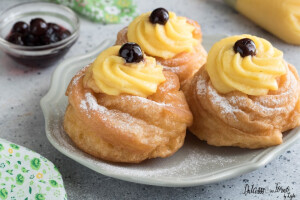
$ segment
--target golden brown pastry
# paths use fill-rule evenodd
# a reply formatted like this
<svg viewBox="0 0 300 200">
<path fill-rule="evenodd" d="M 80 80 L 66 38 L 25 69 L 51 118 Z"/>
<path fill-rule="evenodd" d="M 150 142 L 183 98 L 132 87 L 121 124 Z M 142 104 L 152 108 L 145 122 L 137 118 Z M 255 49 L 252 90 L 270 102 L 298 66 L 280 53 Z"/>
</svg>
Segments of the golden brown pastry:
<svg viewBox="0 0 300 200">
<path fill-rule="evenodd" d="M 162 8 L 158 8 L 152 12 L 144 13 L 136 18 L 126 27 L 118 33 L 116 44 L 120 45 L 129 42 L 133 42 L 138 43 L 146 54 L 156 58 L 159 63 L 164 66 L 165 70 L 173 72 L 177 74 L 182 85 L 195 74 L 206 61 L 207 54 L 201 43 L 202 41 L 202 35 L 200 27 L 197 22 L 184 17 L 176 16 L 177 15 Z"/>
<path fill-rule="evenodd" d="M 180 85 L 176 74 L 169 72 L 162 72 L 162 66 L 157 64 L 154 58 L 142 55 L 138 45 L 134 44 L 125 44 L 120 50 L 120 46 L 113 46 L 102 52 L 94 62 L 76 74 L 70 83 L 66 93 L 69 99 L 69 104 L 66 111 L 64 121 L 64 129 L 77 146 L 87 153 L 107 161 L 120 162 L 137 163 L 149 158 L 166 157 L 175 153 L 183 144 L 186 132 L 186 127 L 192 123 L 192 115 L 189 109 L 183 93 L 179 89 Z"/>
<path fill-rule="evenodd" d="M 292 65 L 288 64 L 284 61 L 282 52 L 275 48 L 267 41 L 261 38 L 249 35 L 241 35 L 226 38 L 216 43 L 209 52 L 207 64 L 196 74 L 191 82 L 183 89 L 193 115 L 193 125 L 188 129 L 200 139 L 205 141 L 209 144 L 217 146 L 235 146 L 254 149 L 268 147 L 282 143 L 282 132 L 286 131 L 300 125 L 300 106 L 299 102 L 300 88 L 299 78 L 296 69 Z"/>
</svg>

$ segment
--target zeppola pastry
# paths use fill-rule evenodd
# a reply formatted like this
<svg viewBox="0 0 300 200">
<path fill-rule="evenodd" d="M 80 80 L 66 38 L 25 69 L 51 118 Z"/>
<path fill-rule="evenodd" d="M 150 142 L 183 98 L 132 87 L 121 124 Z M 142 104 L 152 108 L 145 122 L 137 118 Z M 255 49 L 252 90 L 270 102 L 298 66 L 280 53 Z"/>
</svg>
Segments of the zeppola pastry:
<svg viewBox="0 0 300 200">
<path fill-rule="evenodd" d="M 188 102 L 194 118 L 193 125 L 189 128 L 192 133 L 196 135 L 199 139 L 204 140 L 209 144 L 217 146 L 235 146 L 254 149 L 268 147 L 282 143 L 282 132 L 286 131 L 300 125 L 300 106 L 299 102 L 300 88 L 299 78 L 295 67 L 287 63 L 283 58 L 283 53 L 274 47 L 264 39 L 249 35 L 239 35 L 226 38 L 218 42 L 213 46 L 208 54 L 208 59 L 206 65 L 199 70 L 190 83 L 183 88 Z"/>
<path fill-rule="evenodd" d="M 77 146 L 87 153 L 94 156 L 108 161 L 119 162 L 137 163 L 150 158 L 170 156 L 178 150 L 183 144 L 185 138 L 187 126 L 192 124 L 192 116 L 185 98 L 183 92 L 179 90 L 180 86 L 177 75 L 171 72 L 163 71 L 163 67 L 156 63 L 155 58 L 143 54 L 141 49 L 136 43 L 125 43 L 122 47 L 118 45 L 109 48 L 100 53 L 94 62 L 77 73 L 70 82 L 66 94 L 69 100 L 64 119 L 64 129 Z"/>
<path fill-rule="evenodd" d="M 182 85 L 195 74 L 206 61 L 207 54 L 202 45 L 201 46 L 202 36 L 199 24 L 195 21 L 183 17 L 177 16 L 174 12 L 169 12 L 163 8 L 159 8 L 151 12 L 144 13 L 136 18 L 126 27 L 118 33 L 116 44 L 120 45 L 128 42 L 134 42 L 140 45 L 145 54 L 156 58 L 159 63 L 164 66 L 165 70 L 171 71 L 177 74 Z"/>
</svg>

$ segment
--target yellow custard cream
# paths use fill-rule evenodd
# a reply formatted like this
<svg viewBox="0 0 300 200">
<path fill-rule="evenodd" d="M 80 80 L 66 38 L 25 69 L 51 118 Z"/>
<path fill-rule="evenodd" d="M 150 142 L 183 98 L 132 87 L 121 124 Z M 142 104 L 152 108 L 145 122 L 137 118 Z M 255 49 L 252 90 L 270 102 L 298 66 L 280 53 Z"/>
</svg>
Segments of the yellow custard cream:
<svg viewBox="0 0 300 200">
<path fill-rule="evenodd" d="M 194 26 L 188 23 L 186 18 L 177 16 L 173 12 L 169 12 L 169 19 L 165 25 L 157 24 L 153 24 L 149 21 L 149 17 L 152 12 L 148 12 L 139 16 L 132 21 L 128 28 L 127 38 L 129 42 L 134 42 L 140 45 L 143 50 L 147 54 L 152 56 L 159 57 L 165 59 L 169 59 L 182 52 L 189 52 L 193 50 L 194 46 L 198 44 L 200 41 L 194 37 L 193 32 L 196 28 Z"/>
<path fill-rule="evenodd" d="M 230 4 L 238 11 L 262 27 L 275 35 L 285 41 L 292 44 L 300 45 L 300 0 L 224 0 Z"/>
<path fill-rule="evenodd" d="M 271 43 L 264 39 L 249 35 L 239 35 L 237 36 L 228 37 L 214 44 L 209 53 L 206 67 L 212 83 L 218 92 L 222 93 L 226 93 L 237 90 L 250 95 L 266 95 L 271 90 L 278 90 L 278 85 L 276 78 L 286 73 L 287 65 L 283 58 L 283 53 L 271 45 Z M 256 55 L 252 56 L 251 55 L 243 57 L 238 53 L 235 52 L 233 47 L 237 41 L 244 38 L 249 38 L 255 43 L 256 49 Z"/>
<path fill-rule="evenodd" d="M 90 85 L 96 85 L 97 89 L 91 89 L 110 95 L 129 94 L 144 97 L 146 97 L 156 92 L 158 85 L 166 80 L 163 74 L 163 67 L 157 64 L 155 58 L 149 57 L 144 54 L 144 60 L 140 62 L 136 63 L 126 63 L 122 57 L 118 56 L 121 46 L 114 46 L 105 50 L 101 53 L 99 55 L 93 63 L 88 73 L 92 73 L 92 79 L 95 84 Z"/>
</svg>

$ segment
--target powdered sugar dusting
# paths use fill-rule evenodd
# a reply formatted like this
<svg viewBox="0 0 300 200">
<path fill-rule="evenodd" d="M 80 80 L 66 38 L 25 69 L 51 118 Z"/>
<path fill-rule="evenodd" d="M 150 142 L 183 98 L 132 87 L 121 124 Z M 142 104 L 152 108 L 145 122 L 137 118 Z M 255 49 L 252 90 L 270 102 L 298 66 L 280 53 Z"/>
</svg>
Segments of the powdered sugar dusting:
<svg viewBox="0 0 300 200">
<path fill-rule="evenodd" d="M 197 81 L 197 93 L 198 95 L 202 95 L 206 93 L 206 80 L 205 79 L 201 79 Z"/>
<path fill-rule="evenodd" d="M 210 85 L 208 88 L 208 92 L 211 96 L 212 94 L 211 102 L 212 100 L 212 104 L 217 105 L 219 105 L 221 109 L 221 114 L 227 114 L 231 115 L 236 119 L 234 112 L 239 112 L 241 111 L 237 108 L 231 105 L 225 97 L 219 95 L 216 91 L 217 90 L 212 89 Z"/>
<path fill-rule="evenodd" d="M 138 129 L 142 129 L 142 127 L 138 125 L 137 120 L 142 121 L 142 120 L 135 118 L 129 114 L 128 113 L 124 113 L 117 110 L 110 110 L 103 106 L 99 104 L 98 103 L 95 97 L 89 92 L 87 92 L 86 94 L 85 92 L 85 97 L 80 103 L 80 108 L 81 108 L 85 111 L 86 115 L 90 118 L 93 113 L 90 111 L 95 111 L 98 113 L 96 114 L 101 114 L 101 119 L 104 121 L 109 121 L 114 124 L 116 128 L 124 130 L 124 131 L 129 130 L 135 130 L 131 132 L 133 133 L 131 134 L 136 134 L 141 132 L 143 131 Z M 117 119 L 118 123 L 113 122 Z M 121 99 L 124 98 L 121 95 Z M 145 98 L 140 97 L 144 100 Z"/>
<path fill-rule="evenodd" d="M 104 107 L 98 104 L 95 97 L 90 93 L 89 92 L 85 94 L 86 99 L 87 103 L 88 104 L 90 109 L 93 110 L 102 112 L 102 113 L 106 111 L 107 109 Z"/>
<path fill-rule="evenodd" d="M 167 87 L 163 87 L 159 89 L 163 92 L 168 91 L 174 87 L 175 86 L 171 84 L 167 84 Z"/>
<path fill-rule="evenodd" d="M 138 96 L 134 96 L 124 95 L 122 96 L 120 96 L 120 100 L 130 100 L 130 102 L 135 103 L 139 102 L 137 101 L 144 103 L 144 107 L 148 107 L 149 105 L 154 104 L 160 106 L 174 106 L 171 104 L 162 102 L 158 102 L 142 97 Z"/>
<path fill-rule="evenodd" d="M 192 149 L 188 148 L 181 152 L 177 152 L 177 157 L 181 158 L 183 159 L 178 160 L 174 157 L 163 159 L 156 159 L 151 161 L 147 164 L 142 163 L 137 165 L 122 166 L 107 164 L 101 166 L 106 170 L 112 170 L 116 171 L 121 174 L 133 176 L 138 177 L 159 177 L 163 176 L 168 177 L 176 176 L 178 177 L 190 175 L 199 175 L 210 168 L 211 170 L 221 167 L 219 168 L 225 167 L 235 162 L 236 162 L 236 157 L 228 157 L 220 155 L 212 155 L 207 152 L 199 150 L 199 148 Z M 202 171 L 200 174 L 198 171 Z M 97 161 L 94 162 L 97 163 Z"/>
<path fill-rule="evenodd" d="M 86 68 L 87 68 L 91 65 L 88 65 L 84 67 L 79 71 L 77 72 L 76 76 L 73 80 L 71 84 L 74 85 L 76 85 L 81 78 L 82 78 L 83 74 L 81 75 L 77 75 L 79 74 L 86 70 Z"/>
<path fill-rule="evenodd" d="M 286 107 L 269 107 L 265 106 L 259 102 L 256 102 L 255 100 L 254 105 L 254 106 L 259 107 L 260 112 L 261 112 L 265 114 L 271 113 L 275 112 L 278 113 L 282 112 L 286 110 Z"/>
<path fill-rule="evenodd" d="M 76 85 L 82 76 L 78 76 L 74 78 L 71 84 L 74 85 Z"/>
<path fill-rule="evenodd" d="M 197 82 L 196 91 L 198 95 L 203 97 L 207 95 L 209 99 L 212 105 L 219 107 L 220 111 L 222 115 L 231 116 L 236 120 L 236 112 L 247 112 L 242 109 L 246 107 L 251 111 L 255 111 L 258 115 L 265 116 L 269 116 L 278 115 L 281 113 L 288 113 L 293 110 L 296 104 L 297 98 L 294 98 L 295 89 L 297 88 L 297 81 L 291 72 L 289 71 L 287 75 L 288 82 L 278 90 L 278 94 L 259 96 L 235 95 L 229 95 L 223 96 L 216 91 L 207 81 L 203 76 L 199 76 Z"/>
<path fill-rule="evenodd" d="M 106 112 L 108 110 L 103 106 L 99 105 L 95 97 L 89 92 L 85 93 L 85 99 L 81 100 L 80 104 L 80 108 L 83 109 L 90 119 L 90 116 L 91 118 L 89 111 L 90 110 L 96 111 L 102 113 Z"/>
<path fill-rule="evenodd" d="M 170 66 L 163 66 L 164 69 L 170 71 L 174 73 L 178 73 L 180 71 L 180 67 L 178 66 L 168 67 Z"/>
<path fill-rule="evenodd" d="M 107 172 L 120 175 L 118 176 L 127 176 L 139 178 L 154 177 L 160 178 L 165 177 L 169 177 L 173 178 L 204 175 L 211 172 L 225 169 L 239 163 L 241 158 L 244 158 L 244 155 L 253 153 L 243 149 L 233 148 L 220 148 L 211 146 L 199 140 L 194 136 L 188 134 L 183 147 L 172 156 L 164 159 L 159 158 L 148 160 L 139 164 L 119 164 L 109 163 L 93 157 L 78 149 L 64 131 L 63 126 L 64 109 L 63 108 L 55 112 L 55 116 L 49 125 L 51 137 L 55 140 L 55 142 L 63 152 L 75 155 L 78 159 L 83 160 L 83 164 L 91 166 L 98 171 L 102 173 Z M 128 126 L 130 126 L 129 122 Z"/>
<path fill-rule="evenodd" d="M 240 110 L 229 103 L 230 99 L 226 99 L 226 98 L 218 94 L 216 90 L 212 88 L 212 86 L 206 83 L 208 81 L 201 76 L 200 75 L 197 81 L 196 90 L 196 91 L 199 96 L 205 96 L 208 94 L 210 97 L 210 101 L 211 101 L 213 105 L 219 106 L 222 115 L 231 115 L 233 119 L 237 120 L 236 116 L 235 116 L 234 112 L 240 112 Z M 236 99 L 231 99 L 231 101 L 236 101 Z"/>
<path fill-rule="evenodd" d="M 227 172 L 243 164 L 249 163 L 254 158 L 262 155 L 263 151 L 254 151 L 245 149 L 225 147 L 215 147 L 208 145 L 204 142 L 199 141 L 195 136 L 188 134 L 183 147 L 172 156 L 164 159 L 159 158 L 148 160 L 139 164 L 115 164 L 106 162 L 95 158 L 78 149 L 64 131 L 63 126 L 63 117 L 67 103 L 66 99 L 59 99 L 60 102 L 54 106 L 49 118 L 47 122 L 49 131 L 47 133 L 57 148 L 66 155 L 76 157 L 83 165 L 91 167 L 96 171 L 110 176 L 113 174 L 117 177 L 131 177 L 131 180 L 145 180 L 145 178 L 151 178 L 158 179 L 169 178 L 174 181 L 180 178 L 192 178 L 206 176 L 219 173 L 223 171 Z"/>
<path fill-rule="evenodd" d="M 85 100 L 82 100 L 80 104 L 80 108 L 84 110 L 87 110 L 88 109 L 87 104 Z"/>
<path fill-rule="evenodd" d="M 53 102 L 47 102 L 47 105 L 51 106 L 46 121 L 47 136 L 51 139 L 55 147 L 68 156 L 72 158 L 80 161 L 83 165 L 88 166 L 98 172 L 108 175 L 114 174 L 117 177 L 124 177 L 133 181 L 140 181 L 148 177 L 157 177 L 161 179 L 169 176 L 171 181 L 178 182 L 182 176 L 185 180 L 189 178 L 194 179 L 204 175 L 215 174 L 221 175 L 220 170 L 224 178 L 226 177 L 231 173 L 235 173 L 239 170 L 242 170 L 241 166 L 251 168 L 251 163 L 261 161 L 265 161 L 272 156 L 274 152 L 272 149 L 252 150 L 247 150 L 238 148 L 216 147 L 209 146 L 206 143 L 200 142 L 194 137 L 187 138 L 183 147 L 171 157 L 163 159 L 154 159 L 135 165 L 124 165 L 107 163 L 92 157 L 79 150 L 72 142 L 63 129 L 63 118 L 66 107 L 68 103 L 66 98 L 62 95 L 65 91 L 59 91 L 57 101 Z M 291 141 L 292 138 L 295 138 L 297 132 L 290 132 L 284 142 Z M 233 104 L 237 103 L 241 99 L 231 98 L 227 101 Z M 79 104 L 85 108 L 88 108 L 88 102 L 85 100 Z M 81 68 L 80 62 L 74 64 L 78 69 Z M 264 104 L 263 99 L 260 104 Z M 152 179 L 153 183 L 157 179 Z M 196 144 L 192 142 L 196 140 Z M 79 80 L 78 78 L 75 82 Z"/>
</svg>

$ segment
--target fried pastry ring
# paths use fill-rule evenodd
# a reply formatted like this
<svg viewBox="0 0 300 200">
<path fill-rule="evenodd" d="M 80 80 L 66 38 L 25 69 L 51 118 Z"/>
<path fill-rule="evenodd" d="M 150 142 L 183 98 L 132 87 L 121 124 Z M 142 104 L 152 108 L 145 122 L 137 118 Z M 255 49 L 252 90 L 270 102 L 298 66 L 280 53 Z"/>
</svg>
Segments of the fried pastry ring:
<svg viewBox="0 0 300 200">
<path fill-rule="evenodd" d="M 198 39 L 199 41 L 198 45 L 194 46 L 194 51 L 190 52 L 184 52 L 180 53 L 174 57 L 169 59 L 165 59 L 151 55 L 149 56 L 155 57 L 158 63 L 159 63 L 163 66 L 165 71 L 171 71 L 177 74 L 179 78 L 181 85 L 185 84 L 186 83 L 188 79 L 192 78 L 194 74 L 198 71 L 203 64 L 206 63 L 207 53 L 205 49 L 203 47 L 201 43 L 202 39 L 202 35 L 200 25 L 195 21 L 188 19 L 188 23 L 194 25 L 195 29 L 193 33 L 194 37 Z M 128 27 L 124 27 L 121 31 L 120 30 L 117 36 L 116 45 L 121 45 L 127 42 L 128 42 L 127 35 Z"/>
<path fill-rule="evenodd" d="M 69 98 L 69 104 L 66 111 L 64 121 L 64 129 L 77 146 L 85 152 L 94 156 L 108 161 L 119 162 L 137 163 L 150 158 L 171 156 L 174 153 L 183 145 L 186 132 L 186 127 L 192 123 L 192 116 L 182 91 L 179 91 L 179 83 L 178 78 L 173 72 L 164 72 L 166 81 L 158 86 L 157 92 L 147 98 L 123 94 L 124 95 L 114 96 L 101 93 L 95 93 L 83 83 L 83 78 L 87 70 L 87 66 L 79 72 L 72 80 L 69 85 L 66 94 Z"/>
<path fill-rule="evenodd" d="M 238 91 L 231 92 L 226 94 L 221 94 L 216 91 L 212 84 L 205 67 L 202 67 L 191 82 L 183 88 L 188 102 L 194 118 L 193 125 L 188 129 L 200 139 L 205 141 L 209 144 L 217 146 L 237 146 L 243 148 L 248 148 L 252 149 L 261 148 L 277 145 L 282 143 L 282 132 L 286 131 L 300 125 L 300 105 L 299 101 L 300 89 L 300 84 L 298 75 L 294 66 L 288 64 L 288 69 L 286 74 L 277 79 L 279 89 L 276 91 L 269 91 L 268 95 L 258 96 L 251 96 Z"/>
</svg>

